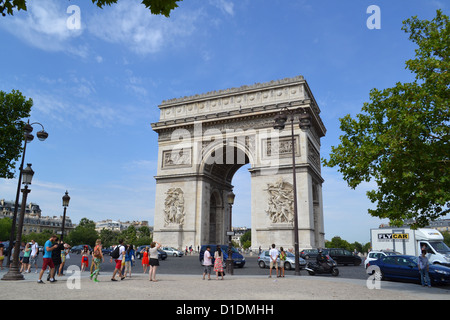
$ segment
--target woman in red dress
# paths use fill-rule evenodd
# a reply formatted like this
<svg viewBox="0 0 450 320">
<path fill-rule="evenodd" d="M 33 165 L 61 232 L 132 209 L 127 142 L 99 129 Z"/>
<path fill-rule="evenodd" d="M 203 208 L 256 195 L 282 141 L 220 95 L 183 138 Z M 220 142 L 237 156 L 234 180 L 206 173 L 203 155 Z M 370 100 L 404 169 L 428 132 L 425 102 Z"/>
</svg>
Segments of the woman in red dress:
<svg viewBox="0 0 450 320">
<path fill-rule="evenodd" d="M 142 259 L 143 273 L 146 273 L 149 265 L 149 248 L 147 247 L 141 251 L 141 253 L 143 257 Z"/>
<path fill-rule="evenodd" d="M 89 257 L 89 253 L 88 248 L 89 247 L 85 246 L 83 251 L 82 254 L 81 267 L 81 271 L 85 271 L 86 268 L 88 268 L 89 260 L 88 255 Z"/>
</svg>

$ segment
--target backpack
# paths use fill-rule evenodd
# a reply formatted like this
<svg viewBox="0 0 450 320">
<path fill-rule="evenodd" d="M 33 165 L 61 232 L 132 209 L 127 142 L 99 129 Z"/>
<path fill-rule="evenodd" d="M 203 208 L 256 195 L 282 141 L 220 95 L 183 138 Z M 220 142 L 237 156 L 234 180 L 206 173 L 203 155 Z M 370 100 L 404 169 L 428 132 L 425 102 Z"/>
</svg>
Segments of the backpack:
<svg viewBox="0 0 450 320">
<path fill-rule="evenodd" d="M 111 254 L 111 257 L 114 259 L 118 259 L 120 255 L 120 245 L 116 246 L 116 247 Z"/>
<path fill-rule="evenodd" d="M 101 252 L 99 246 L 96 246 L 94 250 L 93 254 L 95 258 L 100 258 L 101 256 Z"/>
</svg>

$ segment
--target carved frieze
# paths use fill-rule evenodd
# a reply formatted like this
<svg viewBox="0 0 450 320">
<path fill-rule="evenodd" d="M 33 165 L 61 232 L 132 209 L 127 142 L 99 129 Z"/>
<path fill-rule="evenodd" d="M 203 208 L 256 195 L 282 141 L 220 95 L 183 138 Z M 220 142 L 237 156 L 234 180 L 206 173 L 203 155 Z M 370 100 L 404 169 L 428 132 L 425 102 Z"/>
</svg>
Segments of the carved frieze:
<svg viewBox="0 0 450 320">
<path fill-rule="evenodd" d="M 184 200 L 184 194 L 181 188 L 170 188 L 166 193 L 164 216 L 165 227 L 170 226 L 179 226 L 184 224 L 185 213 Z"/>
<path fill-rule="evenodd" d="M 317 169 L 319 173 L 321 172 L 320 159 L 320 155 L 318 151 L 316 149 L 313 144 L 309 139 L 308 141 L 308 162 L 309 162 Z"/>
<path fill-rule="evenodd" d="M 263 139 L 263 156 L 268 158 L 276 156 L 281 157 L 292 157 L 293 146 L 291 137 L 281 137 L 277 139 Z M 294 145 L 295 155 L 298 156 L 300 155 L 298 138 L 297 134 L 294 138 Z"/>
<path fill-rule="evenodd" d="M 192 163 L 192 148 L 180 148 L 182 149 L 167 150 L 163 151 L 162 168 L 166 168 L 187 167 L 191 167 Z"/>
<path fill-rule="evenodd" d="M 266 190 L 269 194 L 267 214 L 272 223 L 292 223 L 294 218 L 293 209 L 294 202 L 293 195 L 293 189 L 292 184 L 288 183 L 284 181 L 280 178 L 278 181 L 272 184 L 267 184 L 267 188 Z"/>
</svg>

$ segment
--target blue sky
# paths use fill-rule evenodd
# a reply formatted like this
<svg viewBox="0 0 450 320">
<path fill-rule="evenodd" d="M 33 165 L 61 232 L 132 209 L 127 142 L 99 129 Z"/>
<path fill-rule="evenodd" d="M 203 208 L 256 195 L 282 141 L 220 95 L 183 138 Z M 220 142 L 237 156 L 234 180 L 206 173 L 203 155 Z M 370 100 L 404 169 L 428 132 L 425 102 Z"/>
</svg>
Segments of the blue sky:
<svg viewBox="0 0 450 320">
<path fill-rule="evenodd" d="M 153 224 L 157 151 L 157 135 L 149 125 L 159 119 L 158 105 L 164 100 L 302 75 L 308 82 L 322 112 L 321 116 L 328 133 L 322 140 L 321 156 L 327 158 L 332 146 L 339 143 L 339 119 L 347 114 L 356 115 L 368 100 L 370 89 L 391 87 L 397 82 L 409 82 L 414 78 L 405 68 L 404 61 L 414 57 L 415 47 L 401 29 L 403 20 L 415 15 L 422 19 L 433 19 L 438 8 L 448 15 L 449 4 L 443 1 L 413 0 L 274 1 L 262 0 L 184 0 L 169 18 L 153 15 L 137 0 L 119 0 L 119 4 L 101 10 L 86 0 L 42 0 L 30 2 L 28 11 L 0 18 L 0 90 L 8 92 L 15 88 L 34 101 L 30 121 L 42 123 L 49 134 L 47 142 L 34 141 L 27 147 L 26 162 L 32 163 L 35 175 L 29 200 L 40 205 L 44 215 L 62 215 L 61 199 L 67 189 L 71 198 L 68 214 L 75 223 L 84 217 L 97 221 L 107 218 L 125 220 L 147 220 Z M 326 239 L 338 235 L 349 241 L 369 242 L 369 230 L 383 222 L 368 215 L 367 209 L 372 206 L 364 193 L 372 187 L 369 183 L 351 191 L 336 169 L 322 168 Z M 242 167 L 233 179 L 237 196 L 233 212 L 233 226 L 250 226 L 249 173 Z M 0 180 L 0 199 L 14 200 L 17 180 Z M 371 4 L 380 7 L 381 29 L 368 29 L 366 22 L 372 16 L 366 10 Z M 71 4 L 79 7 L 80 29 L 68 28 L 67 21 L 74 13 L 66 11 Z"/>
</svg>

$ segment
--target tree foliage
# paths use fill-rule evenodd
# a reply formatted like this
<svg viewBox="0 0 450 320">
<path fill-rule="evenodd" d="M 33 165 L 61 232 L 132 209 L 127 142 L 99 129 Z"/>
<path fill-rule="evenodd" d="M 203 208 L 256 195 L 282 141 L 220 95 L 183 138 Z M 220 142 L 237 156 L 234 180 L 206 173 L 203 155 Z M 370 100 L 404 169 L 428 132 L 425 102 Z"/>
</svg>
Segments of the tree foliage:
<svg viewBox="0 0 450 320">
<path fill-rule="evenodd" d="M 178 7 L 177 3 L 183 0 L 142 0 L 142 4 L 149 9 L 152 14 L 159 15 L 163 15 L 169 17 L 172 10 Z M 24 10 L 25 12 L 27 9 L 27 0 L 0 0 L 0 12 L 4 17 L 7 14 L 12 15 L 16 11 Z M 119 0 L 91 0 L 93 4 L 97 5 L 100 9 L 107 5 L 110 6 L 117 3 Z"/>
<path fill-rule="evenodd" d="M 350 187 L 355 188 L 362 182 L 376 181 L 378 189 L 367 192 L 367 196 L 377 208 L 368 210 L 371 215 L 382 218 L 389 218 L 392 225 L 401 225 L 406 218 L 414 220 L 413 227 L 425 226 L 430 221 L 447 214 L 450 210 L 450 163 L 449 128 L 450 112 L 449 108 L 450 94 L 450 29 L 449 18 L 438 9 L 436 17 L 432 21 L 420 20 L 415 16 L 403 22 L 402 30 L 409 34 L 409 39 L 418 45 L 415 58 L 407 61 L 405 67 L 417 76 L 412 83 L 397 83 L 395 87 L 382 90 L 374 89 L 370 92 L 370 103 L 365 103 L 360 114 L 354 120 L 349 114 L 340 120 L 340 127 L 344 134 L 340 138 L 340 144 L 332 149 L 329 160 L 323 159 L 324 166 L 337 167 Z"/>
<path fill-rule="evenodd" d="M 10 93 L 5 93 L 4 91 L 0 91 L 0 178 L 12 179 L 14 176 L 15 163 L 19 158 L 23 149 L 22 143 L 24 138 L 24 132 L 23 130 L 25 123 L 22 119 L 29 117 L 33 101 L 24 97 L 21 92 L 14 90 Z"/>
</svg>

